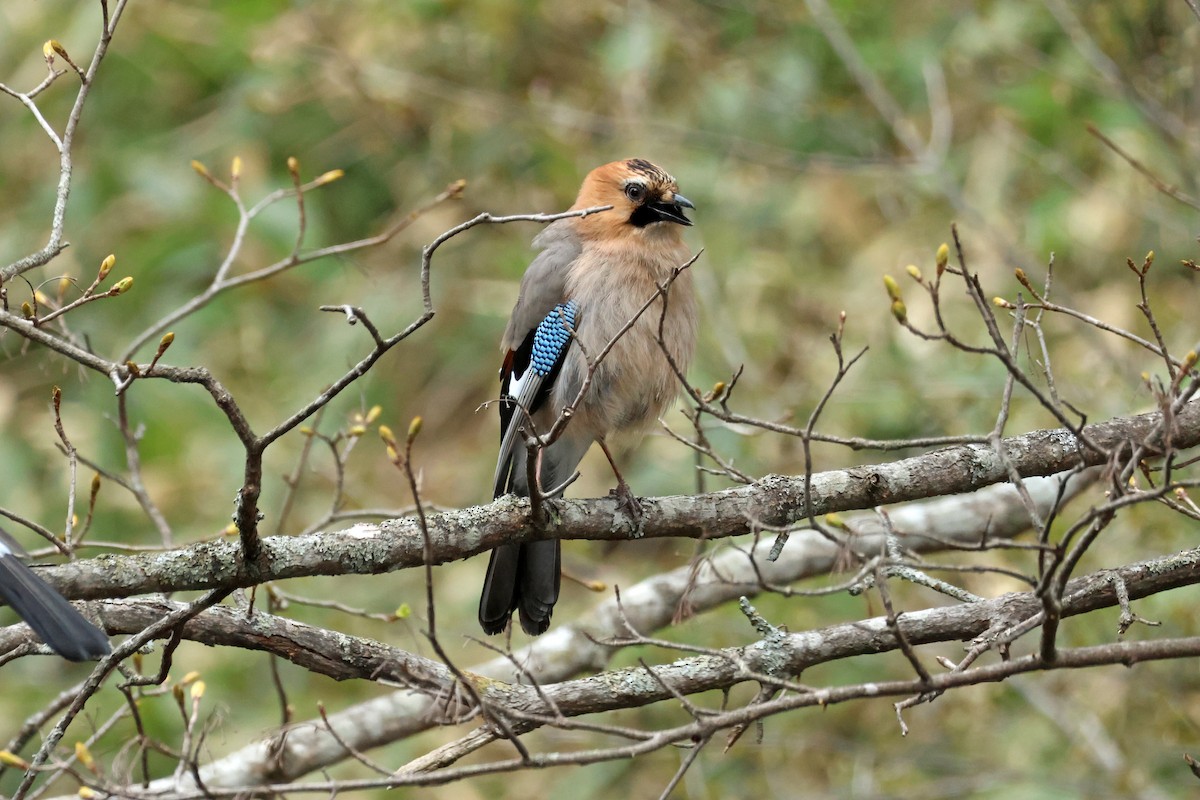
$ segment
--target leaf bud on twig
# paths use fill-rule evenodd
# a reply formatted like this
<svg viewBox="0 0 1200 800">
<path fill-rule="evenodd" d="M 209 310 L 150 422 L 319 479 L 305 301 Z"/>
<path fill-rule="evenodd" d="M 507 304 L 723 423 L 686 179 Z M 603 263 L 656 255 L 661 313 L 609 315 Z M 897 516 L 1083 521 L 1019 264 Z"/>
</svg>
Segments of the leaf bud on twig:
<svg viewBox="0 0 1200 800">
<path fill-rule="evenodd" d="M 831 527 L 841 530 L 849 532 L 850 528 L 842 517 L 836 513 L 829 513 L 824 516 L 824 522 Z"/>
<path fill-rule="evenodd" d="M 61 43 L 54 39 L 49 40 L 50 45 L 57 54 L 62 57 L 70 63 L 70 58 L 65 48 Z"/>
<path fill-rule="evenodd" d="M 326 172 L 316 178 L 313 185 L 319 186 L 334 182 L 344 176 L 344 170 L 340 169 L 335 169 Z"/>
<path fill-rule="evenodd" d="M 1037 293 L 1032 286 L 1026 274 L 1023 269 L 1018 267 L 1014 270 L 1014 274 L 1019 283 L 1036 297 Z"/>
<path fill-rule="evenodd" d="M 78 761 L 89 771 L 96 772 L 96 767 L 95 762 L 85 742 L 81 741 L 76 741 L 74 745 L 75 755 Z"/>
<path fill-rule="evenodd" d="M 378 430 L 379 435 L 383 442 L 390 447 L 394 446 L 396 442 L 394 435 L 390 427 L 386 425 L 381 425 Z"/>
<path fill-rule="evenodd" d="M 80 68 L 75 64 L 62 44 L 56 40 L 50 39 L 45 42 L 43 46 L 43 55 L 48 66 L 52 69 L 54 62 L 54 55 L 56 54 L 60 57 L 82 78 L 84 78 L 84 74 Z"/>
<path fill-rule="evenodd" d="M 902 296 L 901 291 L 896 281 L 889 275 L 884 274 L 883 279 L 885 287 L 890 299 L 893 301 L 902 301 Z"/>
<path fill-rule="evenodd" d="M 166 332 L 161 338 L 155 354 L 151 361 L 150 366 L 151 370 L 157 364 L 159 360 L 174 341 L 174 332 Z"/>
<path fill-rule="evenodd" d="M 726 387 L 726 383 L 723 381 L 717 381 L 709 392 L 703 398 L 705 402 L 711 402 L 721 397 L 725 391 Z"/>
<path fill-rule="evenodd" d="M 115 263 L 115 254 L 110 254 L 103 259 L 98 272 L 98 281 L 104 280 L 110 272 Z"/>
</svg>

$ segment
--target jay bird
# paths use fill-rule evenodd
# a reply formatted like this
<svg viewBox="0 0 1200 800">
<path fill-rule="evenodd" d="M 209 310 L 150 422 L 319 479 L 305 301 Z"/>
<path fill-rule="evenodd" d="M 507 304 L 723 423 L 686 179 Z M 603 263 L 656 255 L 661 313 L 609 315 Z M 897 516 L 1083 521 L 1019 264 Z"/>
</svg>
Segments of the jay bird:
<svg viewBox="0 0 1200 800">
<path fill-rule="evenodd" d="M 694 349 L 697 323 L 690 273 L 682 272 L 670 287 L 664 309 L 661 295 L 618 340 L 603 359 L 593 362 L 676 269 L 692 257 L 681 239 L 681 228 L 692 224 L 683 211 L 695 206 L 677 191 L 676 180 L 658 166 L 640 158 L 601 165 L 586 176 L 572 210 L 611 205 L 611 210 L 553 221 L 533 241 L 540 252 L 524 274 L 516 303 L 501 342 L 501 443 L 494 481 L 494 497 L 507 493 L 530 496 L 525 435 L 545 436 L 568 405 L 574 404 L 590 373 L 590 382 L 558 438 L 536 452 L 537 491 L 550 492 L 569 480 L 592 442 L 599 443 L 618 478 L 617 497 L 633 513 L 640 509 L 605 443 L 610 434 L 642 434 L 673 402 L 679 390 L 678 380 L 660 345 L 660 339 L 679 370 L 685 371 Z M 505 630 L 515 609 L 526 634 L 545 633 L 560 589 L 560 541 L 548 540 L 501 545 L 492 551 L 477 613 L 483 630 L 490 635 Z"/>
<path fill-rule="evenodd" d="M 0 596 L 33 630 L 52 649 L 61 656 L 72 661 L 92 660 L 110 653 L 110 644 L 105 634 L 89 622 L 64 598 L 34 573 L 19 557 L 20 549 L 7 533 L 0 529 Z"/>
</svg>

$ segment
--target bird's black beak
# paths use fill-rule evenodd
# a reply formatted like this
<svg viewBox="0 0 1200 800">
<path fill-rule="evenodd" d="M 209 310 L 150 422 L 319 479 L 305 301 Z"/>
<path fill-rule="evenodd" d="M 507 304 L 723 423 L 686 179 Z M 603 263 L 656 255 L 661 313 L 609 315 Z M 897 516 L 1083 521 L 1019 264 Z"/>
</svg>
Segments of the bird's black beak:
<svg viewBox="0 0 1200 800">
<path fill-rule="evenodd" d="M 652 211 L 659 221 L 673 222 L 685 226 L 690 226 L 694 223 L 684 215 L 683 208 L 695 208 L 692 202 L 680 194 L 674 193 L 672 202 L 662 201 L 647 204 L 647 208 Z"/>
</svg>

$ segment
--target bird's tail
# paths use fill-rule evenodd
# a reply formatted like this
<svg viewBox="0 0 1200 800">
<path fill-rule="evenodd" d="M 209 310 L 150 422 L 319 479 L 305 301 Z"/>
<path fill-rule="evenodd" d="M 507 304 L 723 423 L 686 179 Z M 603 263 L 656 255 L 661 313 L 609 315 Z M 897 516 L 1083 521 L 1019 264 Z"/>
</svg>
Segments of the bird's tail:
<svg viewBox="0 0 1200 800">
<path fill-rule="evenodd" d="M 514 609 L 518 611 L 521 627 L 528 635 L 539 635 L 548 629 L 553 609 L 559 595 L 561 570 L 561 546 L 558 539 L 501 545 L 492 551 L 481 595 L 479 610 L 479 621 L 486 634 L 495 634 L 504 630 Z"/>
<path fill-rule="evenodd" d="M 529 635 L 539 635 L 548 629 L 553 608 L 559 596 L 561 579 L 561 545 L 557 539 L 504 544 L 492 551 L 479 604 L 479 622 L 487 635 L 504 631 L 514 610 L 518 611 L 521 627 Z M 540 453 L 540 481 L 544 486 L 555 487 L 568 480 L 593 441 L 588 433 L 574 434 L 569 430 Z M 495 489 L 496 496 L 509 493 L 525 497 L 530 495 L 527 473 L 528 452 L 525 447 L 510 447 L 501 449 L 506 455 L 498 464 Z M 504 421 L 505 441 L 510 441 L 507 432 L 514 423 L 510 413 Z"/>
<path fill-rule="evenodd" d="M 62 596 L 41 579 L 10 550 L 0 543 L 0 595 L 48 646 L 64 658 L 74 661 L 92 660 L 108 654 L 111 649 L 106 635 L 88 621 Z"/>
</svg>

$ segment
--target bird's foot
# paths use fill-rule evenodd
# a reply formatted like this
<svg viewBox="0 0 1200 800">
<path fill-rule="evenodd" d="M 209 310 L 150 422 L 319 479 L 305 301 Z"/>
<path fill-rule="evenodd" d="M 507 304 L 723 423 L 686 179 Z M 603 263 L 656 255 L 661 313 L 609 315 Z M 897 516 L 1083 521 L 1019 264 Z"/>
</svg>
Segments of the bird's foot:
<svg viewBox="0 0 1200 800">
<path fill-rule="evenodd" d="M 624 480 L 620 480 L 616 488 L 610 491 L 610 495 L 616 500 L 618 510 L 624 512 L 632 524 L 632 535 L 636 537 L 641 536 L 643 531 L 644 513 L 643 506 L 634 494 L 631 488 Z"/>
</svg>

